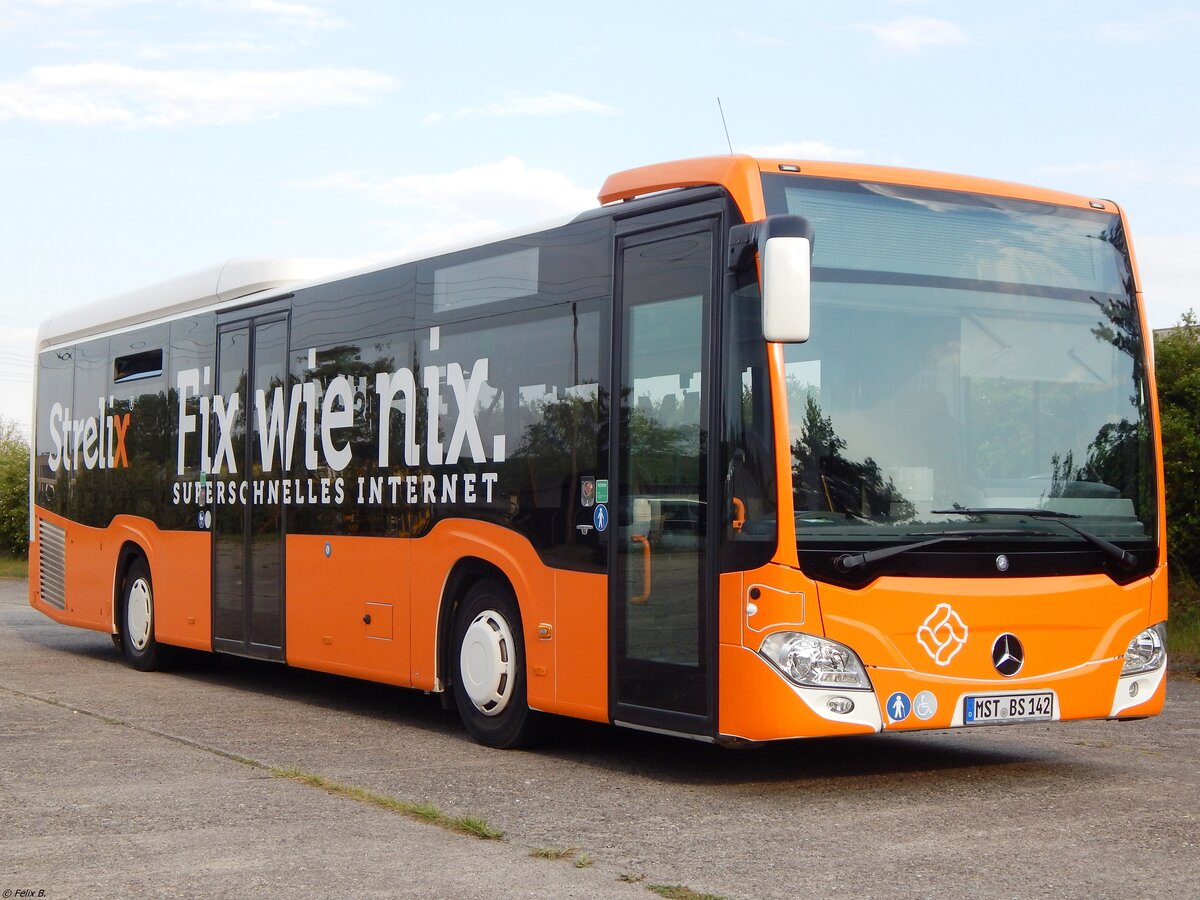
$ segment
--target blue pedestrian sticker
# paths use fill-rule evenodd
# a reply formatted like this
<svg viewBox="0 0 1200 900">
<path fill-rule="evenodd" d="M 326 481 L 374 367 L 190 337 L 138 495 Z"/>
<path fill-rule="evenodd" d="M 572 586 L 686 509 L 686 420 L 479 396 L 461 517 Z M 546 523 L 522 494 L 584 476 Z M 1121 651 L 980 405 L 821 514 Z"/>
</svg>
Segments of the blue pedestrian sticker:
<svg viewBox="0 0 1200 900">
<path fill-rule="evenodd" d="M 886 709 L 889 717 L 891 721 L 896 722 L 902 721 L 909 715 L 911 708 L 911 701 L 907 694 L 900 692 L 895 692 L 888 699 Z"/>
<path fill-rule="evenodd" d="M 597 532 L 604 532 L 609 522 L 609 515 L 605 505 L 600 504 L 595 506 L 593 514 L 593 522 Z"/>
</svg>

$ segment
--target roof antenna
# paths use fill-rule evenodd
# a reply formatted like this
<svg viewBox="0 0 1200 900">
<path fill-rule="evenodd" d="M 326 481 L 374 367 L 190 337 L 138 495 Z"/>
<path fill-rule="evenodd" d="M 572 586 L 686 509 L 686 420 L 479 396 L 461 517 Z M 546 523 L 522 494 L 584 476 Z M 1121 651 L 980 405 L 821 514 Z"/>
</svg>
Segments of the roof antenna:
<svg viewBox="0 0 1200 900">
<path fill-rule="evenodd" d="M 734 154 L 724 113 L 719 94 L 717 97 L 718 106 L 727 141 L 729 148 L 730 155 L 734 155 Z"/>
</svg>

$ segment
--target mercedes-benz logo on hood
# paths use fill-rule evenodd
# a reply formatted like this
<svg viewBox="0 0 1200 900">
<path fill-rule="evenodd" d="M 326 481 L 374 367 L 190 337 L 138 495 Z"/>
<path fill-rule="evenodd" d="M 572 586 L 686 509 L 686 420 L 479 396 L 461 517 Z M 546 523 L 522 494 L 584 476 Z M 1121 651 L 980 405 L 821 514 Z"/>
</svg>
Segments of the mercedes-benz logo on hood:
<svg viewBox="0 0 1200 900">
<path fill-rule="evenodd" d="M 1009 632 L 999 636 L 993 645 L 992 652 L 992 661 L 995 668 L 1001 675 L 1008 677 L 1016 675 L 1023 667 L 1025 655 L 1023 646 L 1018 638 Z"/>
</svg>

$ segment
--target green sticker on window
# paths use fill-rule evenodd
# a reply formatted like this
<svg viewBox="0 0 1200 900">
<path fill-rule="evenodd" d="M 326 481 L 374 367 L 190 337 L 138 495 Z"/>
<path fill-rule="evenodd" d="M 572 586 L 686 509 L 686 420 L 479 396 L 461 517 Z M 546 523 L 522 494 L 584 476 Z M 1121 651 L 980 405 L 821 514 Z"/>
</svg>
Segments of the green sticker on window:
<svg viewBox="0 0 1200 900">
<path fill-rule="evenodd" d="M 609 503 L 608 484 L 608 480 L 597 479 L 595 485 L 595 498 L 597 503 L 604 504 Z"/>
</svg>

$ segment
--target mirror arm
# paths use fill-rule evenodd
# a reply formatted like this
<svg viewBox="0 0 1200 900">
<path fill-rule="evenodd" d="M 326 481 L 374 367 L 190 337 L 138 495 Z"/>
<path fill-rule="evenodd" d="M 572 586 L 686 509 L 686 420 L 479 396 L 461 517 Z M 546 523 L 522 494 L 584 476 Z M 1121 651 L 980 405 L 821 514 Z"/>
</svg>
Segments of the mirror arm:
<svg viewBox="0 0 1200 900">
<path fill-rule="evenodd" d="M 772 215 L 761 221 L 731 226 L 729 233 L 727 268 L 733 272 L 740 271 L 752 261 L 754 254 L 760 252 L 768 239 L 772 237 L 801 237 L 807 239 L 813 245 L 815 238 L 813 226 L 806 218 L 793 215 Z"/>
<path fill-rule="evenodd" d="M 753 261 L 753 257 L 758 249 L 758 223 L 738 224 L 730 228 L 729 239 L 729 249 L 727 267 L 730 272 L 740 272 Z"/>
</svg>

